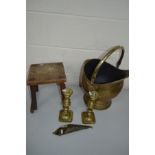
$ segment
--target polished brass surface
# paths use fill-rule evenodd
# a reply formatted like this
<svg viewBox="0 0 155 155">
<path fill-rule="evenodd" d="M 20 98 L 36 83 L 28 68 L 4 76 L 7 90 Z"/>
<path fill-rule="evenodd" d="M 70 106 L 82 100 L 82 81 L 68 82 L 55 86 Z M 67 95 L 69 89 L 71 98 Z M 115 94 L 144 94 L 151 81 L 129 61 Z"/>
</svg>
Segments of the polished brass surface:
<svg viewBox="0 0 155 155">
<path fill-rule="evenodd" d="M 106 109 L 110 107 L 112 102 L 111 100 L 102 100 L 98 99 L 95 101 L 94 108 L 94 109 L 99 110 L 101 110 Z M 89 97 L 88 93 L 85 93 L 83 98 L 86 105 L 89 106 L 87 105 L 89 98 Z"/>
<path fill-rule="evenodd" d="M 111 55 L 112 54 L 119 49 L 120 49 L 121 54 L 119 59 L 116 65 L 118 67 L 120 65 L 124 55 L 124 48 L 121 46 L 115 46 L 110 49 L 109 48 L 103 57 L 102 57 L 100 61 L 97 65 L 93 72 L 91 79 L 91 80 L 88 79 L 84 71 L 84 66 L 92 59 L 85 60 L 81 69 L 80 77 L 80 81 L 79 85 L 83 88 L 85 92 L 84 96 L 84 100 L 86 104 L 89 102 L 89 97 L 87 93 L 87 92 L 91 91 L 95 91 L 98 93 L 98 97 L 94 105 L 94 109 L 101 110 L 106 109 L 110 106 L 112 102 L 111 100 L 119 94 L 122 88 L 124 83 L 124 79 L 128 77 L 129 76 L 127 76 L 122 79 L 107 83 L 102 84 L 98 84 L 94 83 L 95 80 L 101 66 Z"/>
<path fill-rule="evenodd" d="M 52 133 L 59 136 L 60 136 L 70 133 L 75 132 L 80 130 L 89 129 L 87 128 L 92 128 L 92 126 L 89 126 L 77 124 L 68 124 L 66 125 L 65 125 L 59 128 Z"/>
<path fill-rule="evenodd" d="M 112 48 L 108 49 L 104 55 L 101 59 L 97 66 L 96 67 L 94 71 L 91 79 L 91 83 L 93 84 L 96 78 L 97 74 L 98 73 L 101 66 L 116 50 L 121 49 L 119 52 L 121 52 L 120 58 L 119 59 L 116 64 L 117 68 L 118 68 L 121 63 L 122 60 L 124 55 L 124 47 L 120 46 L 115 46 Z"/>
<path fill-rule="evenodd" d="M 82 112 L 81 119 L 82 117 L 82 123 L 85 124 L 95 124 L 96 122 L 95 116 L 93 110 L 95 102 L 97 98 L 97 92 L 96 91 L 92 91 L 88 93 L 89 97 L 88 104 L 87 102 L 88 108 L 86 112 Z"/>
<path fill-rule="evenodd" d="M 64 109 L 60 110 L 59 117 L 59 121 L 62 122 L 72 122 L 73 118 L 73 113 L 70 109 L 69 111 L 70 104 L 71 106 L 71 102 L 70 98 L 73 93 L 72 89 L 68 88 L 62 90 L 64 97 L 63 104 L 63 108 Z"/>
</svg>

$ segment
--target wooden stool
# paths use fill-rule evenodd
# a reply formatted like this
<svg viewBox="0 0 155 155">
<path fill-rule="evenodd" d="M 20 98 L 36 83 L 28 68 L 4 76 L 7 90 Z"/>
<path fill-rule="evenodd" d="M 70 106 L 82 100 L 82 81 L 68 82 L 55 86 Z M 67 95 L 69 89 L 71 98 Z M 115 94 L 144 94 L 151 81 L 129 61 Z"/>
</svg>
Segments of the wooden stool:
<svg viewBox="0 0 155 155">
<path fill-rule="evenodd" d="M 67 88 L 65 87 L 66 77 L 63 64 L 62 62 L 57 62 L 59 63 L 48 63 L 36 64 L 32 64 L 30 67 L 27 81 L 27 85 L 31 86 L 30 87 L 31 93 L 31 105 L 30 112 L 33 113 L 35 109 L 36 111 L 37 109 L 37 105 L 36 92 L 39 91 L 38 86 L 40 84 L 44 84 L 55 83 L 60 87 L 61 99 L 63 100 L 62 88 L 63 89 Z"/>
</svg>

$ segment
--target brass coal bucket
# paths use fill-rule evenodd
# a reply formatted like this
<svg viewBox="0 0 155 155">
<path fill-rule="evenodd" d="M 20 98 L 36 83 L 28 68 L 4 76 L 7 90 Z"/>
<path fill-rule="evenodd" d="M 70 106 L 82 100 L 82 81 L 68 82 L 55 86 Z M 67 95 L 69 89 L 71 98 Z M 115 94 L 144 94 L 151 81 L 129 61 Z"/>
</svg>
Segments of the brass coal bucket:
<svg viewBox="0 0 155 155">
<path fill-rule="evenodd" d="M 94 110 L 95 109 L 99 110 L 106 109 L 110 106 L 112 102 L 111 100 L 118 95 L 122 88 L 123 87 L 124 79 L 128 77 L 129 75 L 129 70 L 120 70 L 119 67 L 122 61 L 124 54 L 124 47 L 120 46 L 114 46 L 106 51 L 104 55 L 101 59 L 91 59 L 85 60 L 82 66 L 80 76 L 80 81 L 79 85 L 83 88 L 84 88 L 85 93 L 84 96 L 84 100 L 87 105 L 89 99 L 88 92 L 91 91 L 97 91 L 98 95 L 98 97 L 94 106 Z M 107 59 L 116 51 L 122 52 L 120 54 L 120 55 L 119 59 L 116 64 L 116 67 L 106 62 Z"/>
</svg>

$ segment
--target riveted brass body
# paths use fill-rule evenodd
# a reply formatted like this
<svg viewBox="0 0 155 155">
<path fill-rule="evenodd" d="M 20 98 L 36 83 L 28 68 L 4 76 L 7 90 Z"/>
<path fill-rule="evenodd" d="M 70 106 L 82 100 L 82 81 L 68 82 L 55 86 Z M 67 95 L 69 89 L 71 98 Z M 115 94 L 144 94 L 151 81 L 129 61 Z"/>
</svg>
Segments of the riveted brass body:
<svg viewBox="0 0 155 155">
<path fill-rule="evenodd" d="M 81 114 L 82 119 L 82 123 L 85 124 L 95 124 L 96 122 L 95 116 L 93 110 L 94 105 L 97 98 L 97 92 L 95 91 L 90 91 L 92 92 L 88 92 L 89 98 L 87 105 L 88 105 L 88 108 L 86 112 L 82 112 L 82 116 Z"/>
<path fill-rule="evenodd" d="M 95 91 L 98 93 L 98 97 L 94 105 L 94 109 L 101 110 L 106 109 L 110 106 L 112 102 L 111 100 L 119 94 L 122 88 L 124 83 L 124 79 L 128 77 L 128 75 L 124 76 L 124 78 L 110 82 L 106 83 L 95 83 L 95 80 L 99 71 L 101 67 L 104 63 L 115 51 L 119 50 L 121 53 L 120 57 L 117 63 L 116 64 L 117 69 L 121 63 L 122 60 L 124 55 L 124 47 L 117 45 L 119 46 L 115 46 L 110 49 L 107 50 L 102 58 L 100 58 L 100 60 L 94 70 L 90 80 L 88 78 L 84 70 L 85 65 L 89 63 L 88 62 L 92 60 L 93 59 L 88 59 L 84 61 L 82 68 L 81 67 L 80 80 L 79 85 L 83 88 L 85 92 L 84 97 L 85 104 L 87 104 L 89 101 L 89 96 L 87 92 L 91 91 Z"/>
<path fill-rule="evenodd" d="M 73 118 L 73 113 L 69 108 L 71 104 L 71 102 L 70 98 L 73 93 L 72 89 L 68 88 L 62 90 L 64 96 L 63 105 L 63 109 L 60 111 L 59 116 L 59 121 L 62 122 L 72 122 Z"/>
</svg>

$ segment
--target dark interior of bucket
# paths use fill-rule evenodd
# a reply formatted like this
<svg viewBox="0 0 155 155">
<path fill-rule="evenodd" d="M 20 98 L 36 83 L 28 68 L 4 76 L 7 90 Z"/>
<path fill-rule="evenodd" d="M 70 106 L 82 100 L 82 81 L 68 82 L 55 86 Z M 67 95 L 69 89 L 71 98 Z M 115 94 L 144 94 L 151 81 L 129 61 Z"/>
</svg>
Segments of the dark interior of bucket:
<svg viewBox="0 0 155 155">
<path fill-rule="evenodd" d="M 106 62 L 104 62 L 100 68 L 95 80 L 95 83 L 98 84 L 102 84 L 116 81 L 122 79 L 123 79 L 129 76 L 129 71 L 127 70 L 121 70 Z M 101 60 L 99 59 L 92 59 L 86 63 L 84 67 L 84 71 L 88 79 L 91 80 L 92 75 L 94 71 L 94 70 L 99 62 Z"/>
</svg>

